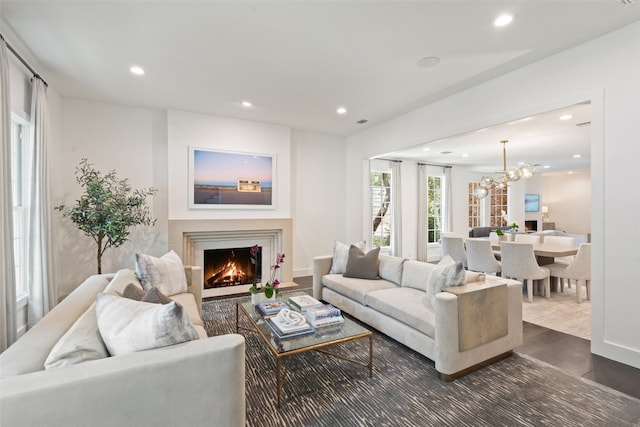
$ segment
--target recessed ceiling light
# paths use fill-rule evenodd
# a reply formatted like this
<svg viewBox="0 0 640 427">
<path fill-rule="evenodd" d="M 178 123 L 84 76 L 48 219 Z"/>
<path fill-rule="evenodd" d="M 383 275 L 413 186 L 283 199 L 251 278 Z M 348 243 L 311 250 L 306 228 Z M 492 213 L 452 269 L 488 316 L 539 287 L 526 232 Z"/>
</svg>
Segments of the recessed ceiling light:
<svg viewBox="0 0 640 427">
<path fill-rule="evenodd" d="M 133 74 L 138 75 L 140 76 L 145 74 L 145 73 L 144 69 L 139 66 L 131 66 L 130 68 L 130 72 Z"/>
<path fill-rule="evenodd" d="M 343 115 L 347 113 L 347 109 L 344 107 L 338 107 L 336 111 L 337 114 Z"/>
<path fill-rule="evenodd" d="M 469 154 L 465 153 L 464 153 L 460 156 L 464 158 L 470 157 L 469 156 Z"/>
<path fill-rule="evenodd" d="M 574 172 L 573 171 L 569 171 L 568 174 L 573 174 Z"/>
<path fill-rule="evenodd" d="M 422 68 L 429 68 L 437 66 L 440 62 L 441 61 L 439 57 L 431 56 L 429 57 L 425 57 L 421 59 L 417 62 L 417 65 Z"/>
<path fill-rule="evenodd" d="M 503 14 L 499 16 L 494 20 L 494 26 L 499 27 L 503 27 L 510 24 L 513 20 L 513 15 L 509 14 Z"/>
<path fill-rule="evenodd" d="M 241 105 L 246 108 L 249 108 L 253 106 L 253 104 L 249 101 L 248 101 L 245 100 L 241 102 Z"/>
<path fill-rule="evenodd" d="M 545 169 L 549 169 L 550 167 L 550 165 L 544 165 L 543 168 Z"/>
<path fill-rule="evenodd" d="M 575 154 L 571 157 L 576 158 L 581 158 L 581 154 Z"/>
<path fill-rule="evenodd" d="M 422 149 L 424 150 L 422 151 L 429 151 L 432 149 L 428 147 L 426 147 Z"/>
<path fill-rule="evenodd" d="M 572 118 L 573 116 L 570 114 L 565 114 L 561 116 L 558 118 L 561 120 L 568 120 Z"/>
</svg>

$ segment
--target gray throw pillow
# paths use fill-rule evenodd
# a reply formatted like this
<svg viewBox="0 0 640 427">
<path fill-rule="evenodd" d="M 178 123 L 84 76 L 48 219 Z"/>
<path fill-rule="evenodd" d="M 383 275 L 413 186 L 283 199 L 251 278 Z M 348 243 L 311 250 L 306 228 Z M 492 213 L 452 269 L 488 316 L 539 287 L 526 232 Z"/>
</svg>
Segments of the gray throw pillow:
<svg viewBox="0 0 640 427">
<path fill-rule="evenodd" d="M 159 289 L 154 287 L 150 289 L 145 293 L 141 299 L 142 302 L 145 302 L 159 304 L 169 304 L 172 300 L 161 292 Z"/>
<path fill-rule="evenodd" d="M 342 276 L 346 277 L 377 280 L 379 279 L 378 261 L 380 248 L 375 248 L 365 254 L 363 252 L 360 248 L 354 245 L 350 245 L 349 254 L 345 272 Z"/>
<path fill-rule="evenodd" d="M 348 257 L 350 246 L 347 245 L 339 241 L 334 241 L 334 248 L 332 260 L 332 264 L 330 269 L 329 274 L 343 274 L 346 270 L 346 266 L 348 261 Z M 365 249 L 366 245 L 366 241 L 362 241 L 355 244 L 358 247 L 363 250 Z"/>
<path fill-rule="evenodd" d="M 138 286 L 133 283 L 129 283 L 125 288 L 122 293 L 122 297 L 131 299 L 136 301 L 140 301 L 145 295 L 145 291 Z"/>
</svg>

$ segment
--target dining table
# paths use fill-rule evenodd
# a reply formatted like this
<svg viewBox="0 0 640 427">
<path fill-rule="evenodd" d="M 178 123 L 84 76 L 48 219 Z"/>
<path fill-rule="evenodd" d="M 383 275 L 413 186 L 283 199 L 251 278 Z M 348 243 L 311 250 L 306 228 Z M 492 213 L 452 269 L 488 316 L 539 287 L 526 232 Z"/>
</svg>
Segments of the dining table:
<svg viewBox="0 0 640 427">
<path fill-rule="evenodd" d="M 554 244 L 547 244 L 543 243 L 539 243 L 533 244 L 533 250 L 539 265 L 541 266 L 554 263 L 555 258 L 576 255 L 578 251 L 578 247 L 570 247 Z M 492 249 L 496 250 L 500 250 L 500 245 L 498 244 L 492 243 Z"/>
</svg>

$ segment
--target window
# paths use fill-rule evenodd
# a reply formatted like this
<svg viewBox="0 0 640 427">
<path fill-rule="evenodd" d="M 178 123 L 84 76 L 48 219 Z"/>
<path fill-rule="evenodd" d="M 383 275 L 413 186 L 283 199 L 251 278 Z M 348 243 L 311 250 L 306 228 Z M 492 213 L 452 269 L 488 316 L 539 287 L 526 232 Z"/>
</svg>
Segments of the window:
<svg viewBox="0 0 640 427">
<path fill-rule="evenodd" d="M 372 218 L 372 242 L 373 247 L 389 247 L 391 243 L 391 171 L 371 171 L 370 178 Z"/>
<path fill-rule="evenodd" d="M 481 199 L 477 198 L 474 194 L 475 189 L 480 187 L 480 182 L 470 182 L 468 185 L 468 215 L 469 227 L 477 227 L 481 226 Z"/>
<path fill-rule="evenodd" d="M 444 180 L 442 176 L 427 176 L 427 227 L 428 243 L 435 243 L 439 242 L 442 230 L 443 220 L 443 214 L 442 197 L 444 188 L 443 183 Z"/>
<path fill-rule="evenodd" d="M 26 299 L 28 294 L 27 277 L 27 237 L 28 194 L 25 189 L 28 169 L 27 137 L 26 126 L 16 120 L 12 120 L 11 125 L 11 145 L 12 177 L 12 185 L 14 236 L 14 250 L 16 282 L 16 292 L 17 300 Z"/>
<path fill-rule="evenodd" d="M 505 226 L 507 225 L 503 219 L 503 212 L 508 212 L 508 185 L 503 188 L 494 187 L 491 191 L 490 198 L 490 221 L 489 225 L 493 227 L 501 226 Z"/>
</svg>

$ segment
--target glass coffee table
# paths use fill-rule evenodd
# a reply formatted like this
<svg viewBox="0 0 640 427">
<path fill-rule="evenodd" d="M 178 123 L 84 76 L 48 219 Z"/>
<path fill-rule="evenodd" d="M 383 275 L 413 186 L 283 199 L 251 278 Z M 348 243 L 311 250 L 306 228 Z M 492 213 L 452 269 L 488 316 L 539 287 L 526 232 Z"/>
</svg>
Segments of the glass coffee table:
<svg viewBox="0 0 640 427">
<path fill-rule="evenodd" d="M 236 306 L 236 332 L 243 330 L 254 332 L 258 334 L 263 342 L 275 358 L 276 366 L 277 405 L 280 409 L 282 389 L 286 378 L 289 362 L 289 356 L 309 351 L 316 351 L 369 368 L 369 377 L 372 377 L 373 363 L 373 333 L 345 316 L 342 324 L 316 328 L 313 333 L 287 338 L 279 338 L 266 323 L 264 318 L 247 297 L 247 300 L 238 302 Z M 326 348 L 336 344 L 368 337 L 369 343 L 369 350 L 368 361 L 363 361 L 350 358 L 343 355 L 328 351 Z M 304 292 L 288 292 L 278 299 L 285 301 L 288 297 L 296 295 L 304 295 Z M 284 371 L 280 373 L 284 362 Z"/>
</svg>

